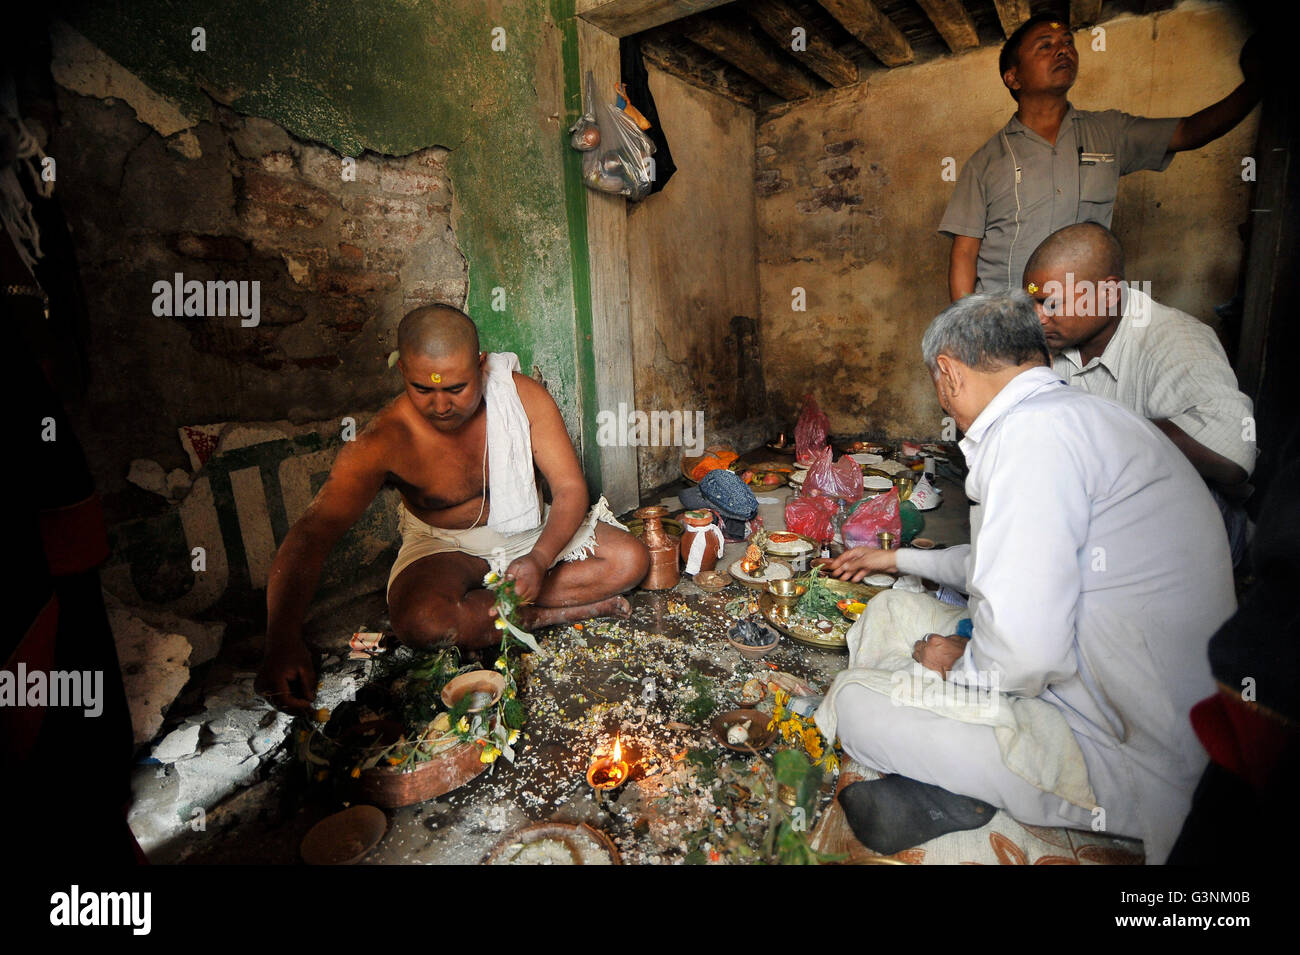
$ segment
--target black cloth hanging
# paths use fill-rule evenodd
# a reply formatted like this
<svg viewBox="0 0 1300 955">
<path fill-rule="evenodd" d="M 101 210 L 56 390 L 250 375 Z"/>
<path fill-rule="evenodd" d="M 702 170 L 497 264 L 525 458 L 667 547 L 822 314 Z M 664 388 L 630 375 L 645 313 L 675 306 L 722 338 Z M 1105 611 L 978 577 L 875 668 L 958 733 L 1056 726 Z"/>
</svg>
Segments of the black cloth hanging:
<svg viewBox="0 0 1300 955">
<path fill-rule="evenodd" d="M 639 37 L 620 38 L 621 76 L 629 102 L 639 110 L 652 125 L 646 134 L 654 144 L 655 177 L 650 190 L 651 194 L 662 190 L 676 170 L 649 85 L 648 74 L 644 64 Z"/>
</svg>

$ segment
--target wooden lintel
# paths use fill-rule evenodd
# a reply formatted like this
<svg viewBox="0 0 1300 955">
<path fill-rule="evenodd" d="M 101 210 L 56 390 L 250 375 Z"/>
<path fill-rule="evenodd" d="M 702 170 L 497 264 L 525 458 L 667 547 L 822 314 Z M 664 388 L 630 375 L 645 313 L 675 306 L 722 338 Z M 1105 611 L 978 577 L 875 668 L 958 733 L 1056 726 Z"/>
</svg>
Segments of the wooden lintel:
<svg viewBox="0 0 1300 955">
<path fill-rule="evenodd" d="M 578 14 L 581 18 L 616 37 L 622 38 L 729 3 L 732 0 L 606 0 L 602 2 L 587 0 L 586 4 L 579 2 Z"/>
<path fill-rule="evenodd" d="M 888 67 L 895 67 L 913 62 L 914 54 L 909 42 L 891 20 L 881 12 L 871 0 L 818 0 L 821 6 L 849 32 L 862 42 L 881 63 Z"/>
<path fill-rule="evenodd" d="M 780 0 L 755 0 L 746 10 L 759 26 L 796 60 L 835 87 L 844 87 L 857 83 L 858 71 L 856 63 L 836 50 L 825 37 L 809 28 L 805 19 Z M 800 28 L 804 31 L 802 35 L 795 34 Z"/>
<path fill-rule="evenodd" d="M 1015 30 L 1031 16 L 1028 0 L 993 0 L 1004 37 L 1010 37 Z"/>
<path fill-rule="evenodd" d="M 776 94 L 788 100 L 804 98 L 817 92 L 817 87 L 809 76 L 792 63 L 783 61 L 763 48 L 752 34 L 729 23 L 697 17 L 683 33 L 686 38 L 713 53 L 742 71 Z"/>
<path fill-rule="evenodd" d="M 693 86 L 721 96 L 733 102 L 756 111 L 760 106 L 757 84 L 752 88 L 741 89 L 718 70 L 701 66 L 694 58 L 686 55 L 677 47 L 662 39 L 647 38 L 642 41 L 642 55 L 647 63 Z M 746 76 L 745 83 L 752 82 Z"/>
<path fill-rule="evenodd" d="M 979 39 L 973 21 L 960 0 L 916 0 L 950 49 L 954 53 L 973 48 L 979 45 Z"/>
<path fill-rule="evenodd" d="M 1095 24 L 1100 20 L 1102 0 L 1070 0 L 1070 27 Z"/>
</svg>

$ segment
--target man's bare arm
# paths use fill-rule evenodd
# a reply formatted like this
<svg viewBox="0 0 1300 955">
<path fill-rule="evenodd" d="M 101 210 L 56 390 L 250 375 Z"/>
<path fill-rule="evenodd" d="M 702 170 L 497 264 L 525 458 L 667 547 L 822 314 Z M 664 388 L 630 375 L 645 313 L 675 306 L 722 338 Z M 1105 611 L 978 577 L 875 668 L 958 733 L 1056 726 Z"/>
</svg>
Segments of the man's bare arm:
<svg viewBox="0 0 1300 955">
<path fill-rule="evenodd" d="M 982 239 L 955 234 L 951 250 L 948 281 L 951 301 L 956 301 L 966 295 L 974 292 L 976 277 L 976 263 Z"/>
<path fill-rule="evenodd" d="M 1227 96 L 1210 106 L 1180 120 L 1168 147 L 1170 153 L 1197 149 L 1222 136 L 1236 126 L 1258 103 L 1262 95 L 1263 57 L 1260 40 L 1257 35 L 1251 37 L 1242 48 L 1239 61 L 1245 80 Z"/>
<path fill-rule="evenodd" d="M 1209 481 L 1227 487 L 1244 483 L 1249 477 L 1248 473 L 1239 465 L 1196 441 L 1189 436 L 1177 425 L 1167 419 L 1156 419 L 1151 422 L 1169 437 L 1174 444 L 1189 460 L 1200 474 Z"/>
<path fill-rule="evenodd" d="M 278 550 L 269 572 L 268 593 L 267 655 L 257 681 L 258 688 L 274 705 L 289 712 L 306 713 L 314 696 L 315 675 L 301 637 L 301 625 L 317 587 L 325 558 L 344 533 L 356 522 L 382 486 L 386 471 L 382 442 L 372 432 L 365 432 L 353 443 L 347 443 L 340 452 L 326 482 L 302 517 L 293 525 Z"/>
</svg>

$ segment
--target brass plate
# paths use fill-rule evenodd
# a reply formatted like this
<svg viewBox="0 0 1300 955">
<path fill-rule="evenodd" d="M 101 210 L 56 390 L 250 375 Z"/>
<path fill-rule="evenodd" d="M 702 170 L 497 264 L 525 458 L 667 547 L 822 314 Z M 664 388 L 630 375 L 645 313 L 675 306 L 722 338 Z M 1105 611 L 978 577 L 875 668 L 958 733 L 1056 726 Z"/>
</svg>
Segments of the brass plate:
<svg viewBox="0 0 1300 955">
<path fill-rule="evenodd" d="M 794 610 L 780 605 L 772 595 L 764 594 L 760 601 L 760 609 L 766 621 L 783 634 L 799 642 L 824 649 L 847 650 L 846 627 L 825 634 L 815 628 L 799 623 L 794 617 Z M 823 583 L 833 592 L 846 597 L 852 597 L 865 603 L 886 588 L 874 587 L 863 584 L 823 578 Z"/>
</svg>

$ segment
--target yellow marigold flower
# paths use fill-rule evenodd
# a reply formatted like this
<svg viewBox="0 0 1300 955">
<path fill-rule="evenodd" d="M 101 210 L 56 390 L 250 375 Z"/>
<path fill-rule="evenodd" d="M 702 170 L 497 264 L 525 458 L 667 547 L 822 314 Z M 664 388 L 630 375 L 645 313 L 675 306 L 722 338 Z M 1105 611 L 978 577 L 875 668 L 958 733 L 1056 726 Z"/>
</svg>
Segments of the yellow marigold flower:
<svg viewBox="0 0 1300 955">
<path fill-rule="evenodd" d="M 456 725 L 457 732 L 461 733 L 465 733 L 469 732 L 470 726 L 468 719 L 464 716 L 462 716 Z"/>
<path fill-rule="evenodd" d="M 484 763 L 492 763 L 500 755 L 501 751 L 491 744 L 485 746 L 480 756 L 480 761 Z"/>
<path fill-rule="evenodd" d="M 819 759 L 823 753 L 821 737 L 816 729 L 809 729 L 804 731 L 803 738 L 803 743 L 810 756 L 815 760 Z"/>
</svg>

